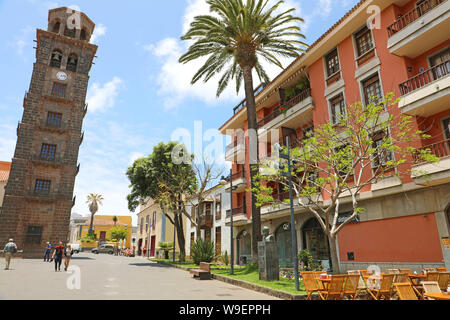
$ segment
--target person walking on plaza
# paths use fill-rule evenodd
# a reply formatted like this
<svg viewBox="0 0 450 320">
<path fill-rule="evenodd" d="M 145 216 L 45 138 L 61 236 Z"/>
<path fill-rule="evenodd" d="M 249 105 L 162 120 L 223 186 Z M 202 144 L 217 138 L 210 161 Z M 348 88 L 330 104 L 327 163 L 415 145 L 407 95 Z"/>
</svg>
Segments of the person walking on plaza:
<svg viewBox="0 0 450 320">
<path fill-rule="evenodd" d="M 14 244 L 13 239 L 9 239 L 9 241 L 5 246 L 3 251 L 5 256 L 6 266 L 5 265 L 5 270 L 9 270 L 10 264 L 11 259 L 14 253 L 15 254 L 17 251 L 17 247 L 15 243 Z"/>
<path fill-rule="evenodd" d="M 61 264 L 64 251 L 64 247 L 61 241 L 60 241 L 58 246 L 56 246 L 54 251 L 53 254 L 52 259 L 54 259 L 55 263 L 55 272 L 58 271 L 60 271 Z"/>
<path fill-rule="evenodd" d="M 51 249 L 52 247 L 50 242 L 47 242 L 46 248 L 44 256 L 44 262 L 50 262 L 50 257 Z"/>
<path fill-rule="evenodd" d="M 66 272 L 68 268 L 70 263 L 71 258 L 73 254 L 73 251 L 70 244 L 68 244 L 64 252 L 64 257 L 65 259 L 64 263 L 65 267 L 64 269 Z"/>
</svg>

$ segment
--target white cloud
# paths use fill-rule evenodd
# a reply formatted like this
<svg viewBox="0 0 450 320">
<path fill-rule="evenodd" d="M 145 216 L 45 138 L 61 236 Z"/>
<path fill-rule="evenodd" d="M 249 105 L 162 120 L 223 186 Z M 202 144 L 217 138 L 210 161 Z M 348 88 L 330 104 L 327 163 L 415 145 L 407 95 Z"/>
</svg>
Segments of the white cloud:
<svg viewBox="0 0 450 320">
<path fill-rule="evenodd" d="M 119 77 L 114 77 L 111 81 L 107 83 L 102 86 L 98 83 L 94 83 L 90 88 L 87 96 L 87 100 L 89 107 L 89 111 L 95 112 L 98 111 L 104 111 L 114 106 L 117 95 L 123 82 Z"/>
<path fill-rule="evenodd" d="M 103 36 L 106 34 L 107 28 L 102 24 L 97 24 L 95 28 L 90 40 L 91 43 L 97 43 L 99 37 Z"/>
<path fill-rule="evenodd" d="M 191 80 L 195 73 L 203 64 L 206 59 L 198 59 L 185 64 L 180 64 L 178 61 L 181 55 L 187 51 L 189 42 L 181 41 L 175 38 L 165 38 L 155 44 L 151 44 L 143 47 L 150 52 L 161 61 L 161 69 L 155 80 L 159 87 L 158 94 L 164 97 L 164 106 L 166 110 L 173 109 L 183 100 L 189 98 L 198 99 L 209 104 L 214 104 L 217 100 L 216 96 L 217 86 L 220 75 L 214 77 L 205 83 L 200 79 L 196 84 L 192 85 Z M 204 0 L 187 0 L 187 7 L 184 14 L 182 24 L 182 29 L 183 35 L 189 28 L 190 24 L 196 15 L 209 14 L 209 7 Z M 241 90 L 239 97 L 237 96 L 234 83 L 230 82 L 229 86 L 220 96 L 221 101 L 237 102 L 243 95 Z M 278 10 L 285 10 L 292 7 L 296 8 L 295 15 L 301 16 L 301 7 L 299 2 L 294 0 L 287 0 Z M 280 73 L 281 69 L 278 67 L 261 61 L 271 79 Z M 279 58 L 283 65 L 286 66 L 293 60 L 288 58 Z M 259 83 L 259 79 L 255 73 L 254 78 L 254 86 L 256 87 Z M 302 31 L 305 27 L 306 23 L 302 25 Z"/>
</svg>

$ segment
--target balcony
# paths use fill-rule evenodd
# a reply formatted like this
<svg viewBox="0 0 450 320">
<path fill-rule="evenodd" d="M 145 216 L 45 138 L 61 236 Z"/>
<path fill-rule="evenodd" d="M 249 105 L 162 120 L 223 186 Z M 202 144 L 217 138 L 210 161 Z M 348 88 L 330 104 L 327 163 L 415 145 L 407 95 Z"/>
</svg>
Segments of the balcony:
<svg viewBox="0 0 450 320">
<path fill-rule="evenodd" d="M 450 60 L 447 61 L 439 65 L 433 67 L 400 84 L 399 88 L 402 96 L 399 102 L 399 107 L 403 113 L 410 115 L 427 117 L 445 110 L 447 110 L 450 102 Z"/>
<path fill-rule="evenodd" d="M 262 119 L 258 123 L 258 134 L 262 134 L 268 130 L 281 128 L 281 126 L 293 128 L 297 128 L 311 120 L 312 118 L 313 101 L 311 95 L 311 89 L 309 88 L 304 90 L 294 97 L 282 105 L 277 107 L 274 111 Z"/>
<path fill-rule="evenodd" d="M 412 167 L 412 173 L 411 177 L 414 179 L 417 184 L 425 185 L 429 186 L 441 184 L 450 182 L 450 138 L 442 141 L 426 146 L 422 148 L 424 150 L 429 148 L 430 152 L 441 159 L 438 163 L 427 163 L 423 162 L 419 156 L 415 155 L 414 159 L 417 164 Z"/>
<path fill-rule="evenodd" d="M 211 229 L 213 225 L 213 216 L 210 214 L 204 214 L 199 216 L 199 223 L 200 229 Z"/>
<path fill-rule="evenodd" d="M 443 42 L 448 40 L 448 31 L 450 28 L 450 1 L 444 0 L 427 0 L 420 4 L 414 9 L 399 18 L 387 28 L 388 36 L 388 41 L 387 46 L 391 53 L 400 56 L 405 56 L 414 58 Z"/>
<path fill-rule="evenodd" d="M 240 104 L 233 108 L 233 113 L 234 115 L 239 112 L 246 107 L 246 99 L 242 100 Z M 261 83 L 254 91 L 254 96 L 256 97 L 266 86 L 266 84 L 265 83 Z"/>
<path fill-rule="evenodd" d="M 239 207 L 233 208 L 233 226 L 238 226 L 248 224 L 250 220 L 247 218 L 246 209 L 245 205 Z M 226 210 L 226 225 L 229 225 L 230 223 L 231 210 Z"/>
<path fill-rule="evenodd" d="M 244 192 L 247 185 L 247 184 L 245 176 L 245 172 L 243 169 L 238 172 L 232 174 L 232 176 L 233 192 L 238 193 Z M 225 189 L 226 193 L 230 191 L 230 184 L 228 184 Z"/>
<path fill-rule="evenodd" d="M 239 137 L 239 138 L 230 144 L 226 147 L 225 160 L 233 162 L 242 164 L 245 163 L 245 144 L 244 139 L 243 137 Z"/>
</svg>

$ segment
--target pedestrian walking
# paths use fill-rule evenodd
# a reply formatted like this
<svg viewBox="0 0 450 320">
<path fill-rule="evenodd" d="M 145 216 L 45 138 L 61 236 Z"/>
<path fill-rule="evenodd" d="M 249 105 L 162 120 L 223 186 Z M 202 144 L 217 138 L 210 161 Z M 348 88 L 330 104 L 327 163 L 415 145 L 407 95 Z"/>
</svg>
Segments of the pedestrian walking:
<svg viewBox="0 0 450 320">
<path fill-rule="evenodd" d="M 44 255 L 44 262 L 50 262 L 50 258 L 51 250 L 52 247 L 50 242 L 47 242 L 47 243 Z"/>
<path fill-rule="evenodd" d="M 55 272 L 58 271 L 60 271 L 61 264 L 64 251 L 64 247 L 61 241 L 60 241 L 58 246 L 56 246 L 54 251 L 53 252 L 52 259 L 54 259 L 55 263 Z"/>
<path fill-rule="evenodd" d="M 17 247 L 13 240 L 14 239 L 9 239 L 9 241 L 5 246 L 3 251 L 5 255 L 5 259 L 6 263 L 5 270 L 9 270 L 10 264 L 11 259 L 13 256 L 17 251 Z"/>
<path fill-rule="evenodd" d="M 68 268 L 70 263 L 71 258 L 73 254 L 73 251 L 70 244 L 68 244 L 67 247 L 64 252 L 65 261 L 64 262 L 65 266 L 65 270 L 66 272 Z"/>
</svg>

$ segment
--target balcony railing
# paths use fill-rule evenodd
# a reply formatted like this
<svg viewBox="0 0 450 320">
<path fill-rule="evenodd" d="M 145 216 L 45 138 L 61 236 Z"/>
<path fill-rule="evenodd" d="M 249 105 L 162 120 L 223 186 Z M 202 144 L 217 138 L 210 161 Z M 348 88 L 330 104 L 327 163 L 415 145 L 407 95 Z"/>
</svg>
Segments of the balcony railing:
<svg viewBox="0 0 450 320">
<path fill-rule="evenodd" d="M 289 191 L 285 191 L 287 192 L 276 193 L 272 195 L 273 199 L 276 201 L 284 202 L 284 200 L 288 200 L 290 198 L 289 193 Z"/>
<path fill-rule="evenodd" d="M 433 67 L 411 78 L 404 82 L 399 85 L 400 92 L 402 96 L 421 88 L 428 84 L 441 78 L 449 74 L 450 74 L 450 60 L 448 60 L 443 63 Z"/>
<path fill-rule="evenodd" d="M 246 208 L 245 206 L 241 206 L 239 207 L 233 208 L 233 215 L 241 215 L 246 213 Z M 231 210 L 226 210 L 226 216 L 229 217 L 230 217 L 231 213 Z"/>
<path fill-rule="evenodd" d="M 241 178 L 245 178 L 245 174 L 244 170 L 240 170 L 240 171 L 233 174 L 232 175 L 232 179 L 233 181 Z"/>
<path fill-rule="evenodd" d="M 291 99 L 282 105 L 276 107 L 274 111 L 262 119 L 258 122 L 258 128 L 262 127 L 263 126 L 277 117 L 282 113 L 284 113 L 302 101 L 311 96 L 311 89 L 307 88 Z"/>
<path fill-rule="evenodd" d="M 211 228 L 212 226 L 213 220 L 213 216 L 210 214 L 206 214 L 204 215 L 200 215 L 199 218 L 199 223 L 200 227 L 204 227 Z"/>
<path fill-rule="evenodd" d="M 441 158 L 449 156 L 450 156 L 450 139 L 448 139 L 435 143 L 429 145 L 421 148 L 418 150 L 425 150 L 429 149 L 434 156 Z M 424 162 L 424 160 L 421 156 L 419 152 L 418 152 L 414 154 L 414 159 L 415 163 L 420 163 Z"/>
<path fill-rule="evenodd" d="M 233 114 L 235 114 L 244 108 L 246 103 L 246 99 L 244 99 L 240 104 L 233 108 Z M 261 83 L 254 91 L 254 96 L 256 97 L 266 86 L 266 84 L 265 83 Z"/>
<path fill-rule="evenodd" d="M 389 38 L 396 33 L 403 29 L 410 24 L 415 21 L 420 17 L 434 8 L 448 0 L 427 0 L 419 4 L 412 10 L 405 14 L 399 18 L 392 24 L 387 27 L 388 35 Z"/>
<path fill-rule="evenodd" d="M 226 152 L 230 152 L 231 150 L 239 145 L 243 145 L 244 143 L 244 138 L 242 137 L 238 137 L 237 139 L 228 145 L 227 144 L 226 151 Z"/>
</svg>

